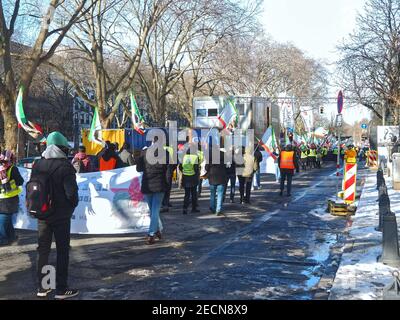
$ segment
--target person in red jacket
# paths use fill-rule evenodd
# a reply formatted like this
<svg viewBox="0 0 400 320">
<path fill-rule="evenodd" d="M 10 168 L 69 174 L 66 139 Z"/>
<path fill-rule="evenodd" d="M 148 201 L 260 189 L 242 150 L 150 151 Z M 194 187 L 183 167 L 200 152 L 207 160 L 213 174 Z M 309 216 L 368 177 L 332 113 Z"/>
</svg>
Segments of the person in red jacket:
<svg viewBox="0 0 400 320">
<path fill-rule="evenodd" d="M 299 170 L 299 163 L 297 153 L 293 149 L 292 145 L 287 145 L 284 151 L 281 152 L 278 161 L 281 174 L 280 196 L 284 195 L 283 194 L 284 186 L 286 178 L 287 178 L 287 196 L 290 197 L 291 195 L 291 190 L 292 180 L 294 173 L 295 168 L 297 173 Z"/>
<path fill-rule="evenodd" d="M 116 151 L 116 145 L 111 143 L 110 141 L 106 141 L 106 145 L 103 149 L 98 155 L 99 163 L 99 171 L 103 171 L 112 170 L 124 167 L 124 165 L 122 161 L 118 155 Z"/>
</svg>

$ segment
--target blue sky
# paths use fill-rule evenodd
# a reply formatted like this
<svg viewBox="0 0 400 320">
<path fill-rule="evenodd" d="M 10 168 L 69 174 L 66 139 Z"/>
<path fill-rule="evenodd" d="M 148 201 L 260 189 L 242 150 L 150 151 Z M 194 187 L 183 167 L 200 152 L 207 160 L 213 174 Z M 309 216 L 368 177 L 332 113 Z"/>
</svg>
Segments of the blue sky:
<svg viewBox="0 0 400 320">
<path fill-rule="evenodd" d="M 348 36 L 354 29 L 356 25 L 356 17 L 358 12 L 362 12 L 366 0 L 264 0 L 264 11 L 261 20 L 266 30 L 275 41 L 282 42 L 291 42 L 304 51 L 309 56 L 315 59 L 326 61 L 327 65 L 335 62 L 338 57 L 335 48 L 340 41 Z M 360 116 L 361 111 L 363 116 L 369 113 L 360 109 L 357 113 L 354 107 L 347 113 L 344 110 L 345 121 L 352 123 Z M 332 88 L 331 95 L 336 96 L 336 92 L 341 88 Z M 329 70 L 334 72 L 334 66 L 330 66 Z M 328 112 L 335 109 L 334 107 L 329 107 Z"/>
</svg>

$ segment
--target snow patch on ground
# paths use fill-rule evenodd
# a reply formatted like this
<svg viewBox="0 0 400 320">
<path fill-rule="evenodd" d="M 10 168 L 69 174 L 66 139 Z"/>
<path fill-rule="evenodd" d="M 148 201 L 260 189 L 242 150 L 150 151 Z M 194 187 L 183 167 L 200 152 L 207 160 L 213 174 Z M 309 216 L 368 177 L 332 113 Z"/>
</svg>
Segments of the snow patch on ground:
<svg viewBox="0 0 400 320">
<path fill-rule="evenodd" d="M 349 236 L 347 240 L 348 252 L 344 253 L 332 287 L 329 300 L 380 300 L 383 296 L 383 288 L 393 282 L 393 273 L 396 269 L 377 262 L 377 258 L 382 252 L 382 233 L 375 230 L 379 223 L 379 218 L 378 214 L 379 210 L 377 199 L 378 199 L 378 192 L 376 188 L 376 172 L 370 171 L 366 180 L 364 188 L 352 226 L 349 232 Z M 391 204 L 391 210 L 396 213 L 400 213 L 400 193 L 392 190 L 391 179 L 386 178 Z"/>
</svg>

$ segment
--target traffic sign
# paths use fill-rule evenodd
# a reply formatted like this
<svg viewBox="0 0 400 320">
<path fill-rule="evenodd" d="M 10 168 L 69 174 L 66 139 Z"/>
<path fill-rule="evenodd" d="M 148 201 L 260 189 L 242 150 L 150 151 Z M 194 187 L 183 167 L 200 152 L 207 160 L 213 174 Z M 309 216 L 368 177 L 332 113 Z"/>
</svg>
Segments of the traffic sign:
<svg viewBox="0 0 400 320">
<path fill-rule="evenodd" d="M 341 114 L 343 109 L 343 95 L 342 91 L 339 91 L 337 102 L 338 109 L 338 113 Z"/>
<path fill-rule="evenodd" d="M 339 128 L 343 126 L 343 118 L 342 114 L 338 114 L 336 118 L 336 122 L 335 125 L 338 129 Z"/>
<path fill-rule="evenodd" d="M 362 129 L 366 130 L 368 127 L 368 125 L 366 124 L 362 124 L 361 127 Z"/>
</svg>

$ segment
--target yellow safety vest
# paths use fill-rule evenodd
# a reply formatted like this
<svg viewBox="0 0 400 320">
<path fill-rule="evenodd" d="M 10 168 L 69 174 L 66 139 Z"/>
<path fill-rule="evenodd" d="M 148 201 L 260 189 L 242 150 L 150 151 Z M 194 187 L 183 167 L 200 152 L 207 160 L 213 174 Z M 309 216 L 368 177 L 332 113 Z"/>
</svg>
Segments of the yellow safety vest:
<svg viewBox="0 0 400 320">
<path fill-rule="evenodd" d="M 11 166 L 7 171 L 7 175 L 9 182 L 11 190 L 7 192 L 5 192 L 4 188 L 0 187 L 0 199 L 6 199 L 15 197 L 22 193 L 22 187 L 18 187 L 16 184 L 15 180 L 11 180 L 11 173 L 13 166 Z"/>
<path fill-rule="evenodd" d="M 316 150 L 315 149 L 311 149 L 309 155 L 309 157 L 316 157 L 317 155 Z"/>
<path fill-rule="evenodd" d="M 302 151 L 301 154 L 301 159 L 306 159 L 308 156 L 306 152 Z"/>
<path fill-rule="evenodd" d="M 183 171 L 183 175 L 188 176 L 194 176 L 195 174 L 195 172 L 194 165 L 198 164 L 199 157 L 197 156 L 199 155 L 193 155 L 185 154 L 183 158 L 183 162 L 182 167 Z"/>
</svg>

